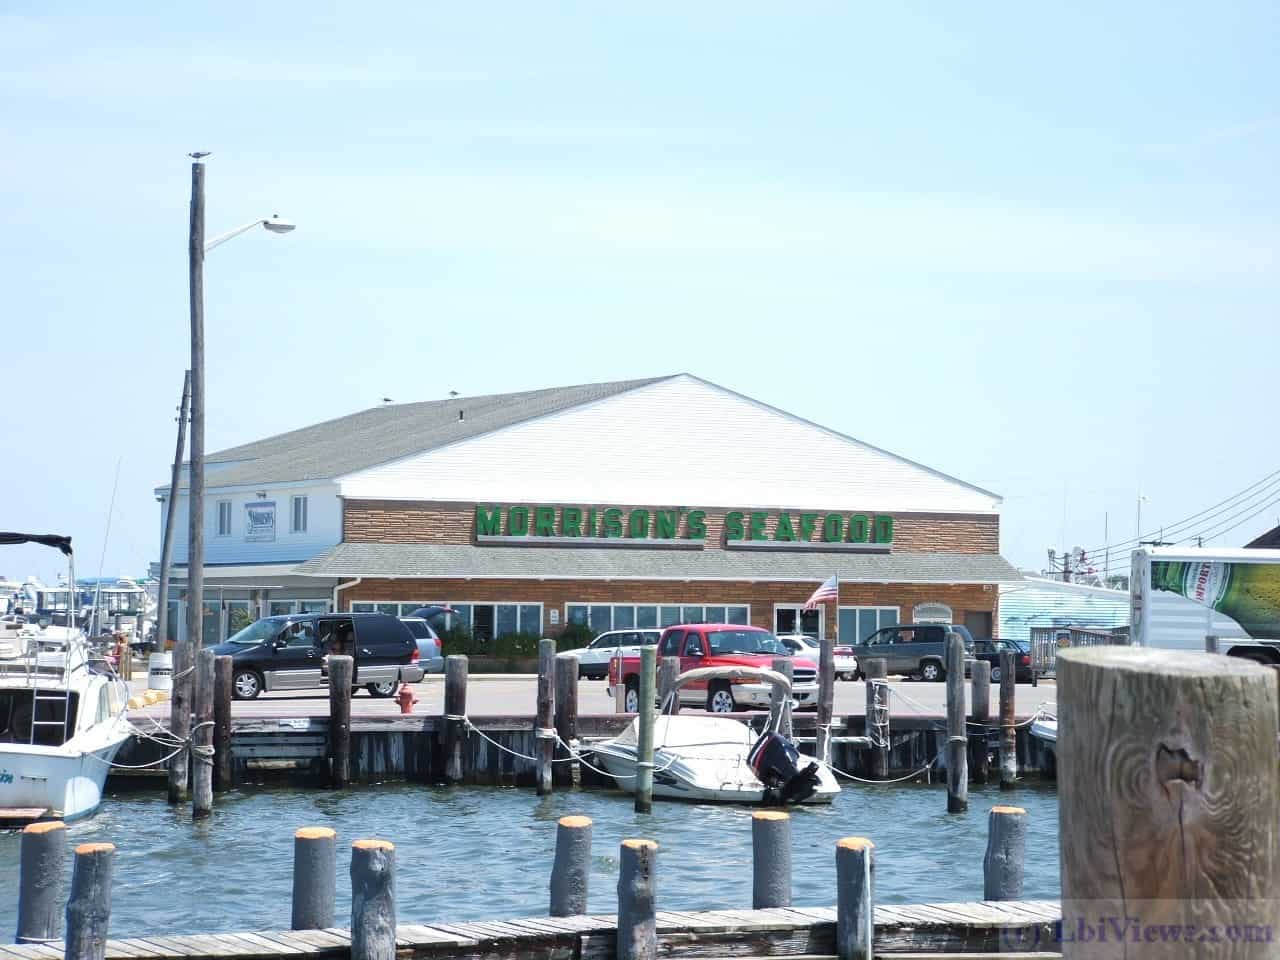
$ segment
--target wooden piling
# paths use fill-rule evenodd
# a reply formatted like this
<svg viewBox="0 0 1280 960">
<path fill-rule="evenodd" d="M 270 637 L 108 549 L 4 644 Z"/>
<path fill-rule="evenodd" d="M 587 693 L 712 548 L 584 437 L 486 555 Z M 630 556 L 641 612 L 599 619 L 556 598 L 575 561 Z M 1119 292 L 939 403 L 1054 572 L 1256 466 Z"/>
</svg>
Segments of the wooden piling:
<svg viewBox="0 0 1280 960">
<path fill-rule="evenodd" d="M 389 840 L 363 839 L 353 842 L 350 872 L 352 901 L 350 960 L 396 960 L 395 847 Z"/>
<path fill-rule="evenodd" d="M 635 812 L 648 813 L 652 811 L 652 798 L 655 712 L 656 646 L 646 645 L 641 648 L 641 672 L 639 688 L 639 723 L 635 787 Z"/>
<path fill-rule="evenodd" d="M 645 839 L 626 839 L 621 842 L 619 865 L 616 960 L 656 960 L 657 952 L 656 923 L 656 881 L 655 872 L 658 843 Z"/>
<path fill-rule="evenodd" d="M 15 942 L 19 944 L 52 941 L 60 938 L 66 869 L 66 825 L 61 821 L 45 821 L 27 825 L 21 834 L 19 860 L 18 912 Z"/>
<path fill-rule="evenodd" d="M 619 647 L 613 659 L 616 680 L 613 691 L 615 714 L 626 714 L 626 688 L 623 675 L 623 656 Z"/>
<path fill-rule="evenodd" d="M 555 725 L 554 717 L 555 689 L 555 640 L 544 638 L 539 641 L 539 653 L 536 698 L 535 736 L 536 746 L 536 772 L 537 794 L 541 796 L 551 793 L 553 788 L 553 772 L 556 742 L 554 737 Z"/>
<path fill-rule="evenodd" d="M 570 747 L 558 746 L 557 757 L 560 761 L 554 765 L 553 778 L 555 783 L 563 785 L 577 784 L 580 780 L 580 763 L 569 753 L 569 748 L 577 748 L 578 685 L 579 661 L 577 654 L 563 653 L 557 656 L 555 663 L 554 726 L 559 740 Z"/>
<path fill-rule="evenodd" d="M 1219 653 L 1219 637 L 1215 635 L 1205 635 L 1205 652 L 1210 653 Z"/>
<path fill-rule="evenodd" d="M 661 657 L 658 684 L 658 702 L 660 706 L 660 710 L 672 714 L 679 714 L 679 704 L 678 697 L 672 697 L 669 705 L 668 700 L 671 695 L 680 672 L 680 662 L 678 657 Z"/>
<path fill-rule="evenodd" d="M 989 754 L 987 733 L 990 705 L 990 684 L 991 664 L 983 660 L 976 660 L 971 667 L 972 679 L 972 702 L 970 716 L 975 725 L 970 741 L 969 760 L 971 781 L 976 784 L 986 784 L 989 779 Z"/>
<path fill-rule="evenodd" d="M 950 632 L 947 642 L 946 659 L 947 758 L 947 813 L 960 813 L 966 811 L 968 806 L 967 738 L 966 727 L 964 662 L 965 651 L 961 635 Z"/>
<path fill-rule="evenodd" d="M 213 741 L 215 764 L 214 787 L 220 791 L 230 790 L 234 784 L 234 778 L 231 742 L 231 712 L 233 663 L 230 655 L 221 655 L 216 657 L 214 665 Z"/>
<path fill-rule="evenodd" d="M 770 727 L 779 730 L 785 736 L 791 737 L 792 733 L 792 720 L 790 708 L 791 698 L 789 694 L 776 685 L 772 685 L 770 703 Z M 791 657 L 777 657 L 772 660 L 772 669 L 776 672 L 783 674 L 791 681 L 794 677 L 794 664 Z"/>
<path fill-rule="evenodd" d="M 868 838 L 848 837 L 838 841 L 836 845 L 837 887 L 837 921 L 836 940 L 837 956 L 842 960 L 872 960 L 874 932 L 874 845 Z"/>
<path fill-rule="evenodd" d="M 816 757 L 826 764 L 831 762 L 830 742 L 833 708 L 835 672 L 834 663 L 834 640 L 829 637 L 823 637 L 820 642 L 820 649 L 818 678 L 819 684 L 816 723 Z"/>
<path fill-rule="evenodd" d="M 1000 787 L 1006 790 L 1015 788 L 1017 777 L 1015 694 L 1016 667 L 1014 652 L 1009 650 L 1000 651 L 1000 665 L 1001 673 L 999 687 L 1000 730 L 999 751 Z"/>
<path fill-rule="evenodd" d="M 555 854 L 550 881 L 550 916 L 561 917 L 586 914 L 589 880 L 591 864 L 592 820 L 584 816 L 564 816 L 558 820 Z"/>
<path fill-rule="evenodd" d="M 780 908 L 790 907 L 792 900 L 792 843 L 790 814 L 782 811 L 760 810 L 752 813 L 753 891 L 753 909 Z"/>
<path fill-rule="evenodd" d="M 1274 678 L 1260 666 L 1236 658 L 1167 649 L 1100 646 L 1059 650 L 1057 657 L 1059 733 L 1057 743 L 1063 930 L 1073 932 L 1112 916 L 1142 932 L 1154 929 L 1248 931 L 1238 937 L 1200 938 L 1194 947 L 1197 959 L 1274 957 L 1272 937 L 1280 895 L 1280 848 L 1275 839 L 1280 816 L 1280 767 L 1276 763 L 1277 696 Z M 1141 960 L 1173 956 L 1167 937 L 1142 935 L 1088 942 L 1076 935 L 1062 943 L 1064 960 Z"/>
<path fill-rule="evenodd" d="M 70 894 L 67 902 L 64 947 L 64 960 L 104 960 L 110 920 L 112 867 L 115 847 L 112 843 L 87 843 L 76 846 Z"/>
<path fill-rule="evenodd" d="M 336 835 L 334 830 L 324 827 L 304 827 L 295 831 L 292 888 L 291 930 L 325 929 L 335 926 L 336 870 Z"/>
<path fill-rule="evenodd" d="M 353 657 L 345 655 L 328 655 L 329 706 L 328 750 L 331 764 L 331 782 L 334 787 L 343 788 L 349 784 L 351 776 L 350 751 L 350 730 L 353 671 Z"/>
<path fill-rule="evenodd" d="M 466 720 L 466 698 L 468 679 L 468 658 L 464 655 L 454 655 L 446 656 L 445 671 L 444 721 L 444 779 L 451 784 L 461 782 L 464 776 L 464 747 L 467 739 Z"/>
<path fill-rule="evenodd" d="M 861 663 L 861 669 L 866 681 L 866 698 L 864 728 L 865 734 L 871 741 L 870 757 L 872 777 L 879 780 L 887 779 L 889 762 L 888 689 L 884 682 L 887 678 L 887 660 L 883 658 L 871 658 Z M 875 729 L 875 719 L 882 716 L 885 721 L 882 729 Z"/>
<path fill-rule="evenodd" d="M 1028 820 L 1026 810 L 1015 806 L 997 805 L 991 809 L 988 819 L 988 840 L 983 862 L 984 872 L 984 900 L 1022 900 L 1025 859 L 1025 848 Z"/>
<path fill-rule="evenodd" d="M 192 813 L 195 818 L 210 816 L 213 804 L 213 768 L 214 764 L 213 747 L 214 668 L 215 652 L 211 649 L 201 649 L 197 655 L 194 695 L 194 723 L 191 735 L 191 750 L 193 770 Z"/>
</svg>

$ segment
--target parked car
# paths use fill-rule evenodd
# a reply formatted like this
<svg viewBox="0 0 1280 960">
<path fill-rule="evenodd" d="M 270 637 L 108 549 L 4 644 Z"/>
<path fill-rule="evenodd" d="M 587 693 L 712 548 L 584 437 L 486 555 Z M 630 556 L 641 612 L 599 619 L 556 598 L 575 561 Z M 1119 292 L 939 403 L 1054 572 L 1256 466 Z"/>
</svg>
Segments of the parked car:
<svg viewBox="0 0 1280 960">
<path fill-rule="evenodd" d="M 309 690 L 328 684 L 325 660 L 332 653 L 354 656 L 353 686 L 363 686 L 375 697 L 393 697 L 400 681 L 416 682 L 422 679 L 418 647 L 408 627 L 392 615 L 373 613 L 284 615 L 257 620 L 214 648 L 215 653 L 232 656 L 233 696 L 238 699 L 254 699 L 265 690 Z"/>
<path fill-rule="evenodd" d="M 758 627 L 728 624 L 692 624 L 667 627 L 660 635 L 658 657 L 679 657 L 681 673 L 700 667 L 721 666 L 745 666 L 770 668 L 774 658 L 786 655 L 786 647 L 770 632 Z M 714 680 L 689 683 L 680 689 L 680 705 L 704 706 L 708 712 L 725 713 L 751 707 L 769 707 L 773 687 L 767 682 Z M 623 696 L 626 712 L 635 712 L 639 704 L 640 657 L 636 655 L 608 661 L 609 696 Z M 793 662 L 792 700 L 801 708 L 817 708 L 817 663 L 805 658 L 796 658 Z"/>
<path fill-rule="evenodd" d="M 1015 641 L 992 638 L 974 641 L 973 657 L 991 664 L 991 683 L 1000 683 L 1001 677 L 1000 654 L 1006 650 L 1012 650 L 1015 656 L 1015 682 L 1032 682 L 1032 663 L 1029 650 Z"/>
<path fill-rule="evenodd" d="M 902 624 L 877 630 L 863 642 L 852 646 L 852 651 L 861 664 L 872 658 L 886 659 L 888 674 L 904 675 L 929 681 L 941 681 L 945 679 L 946 650 L 948 638 L 955 633 L 963 638 L 967 658 L 973 656 L 974 641 L 968 630 L 962 624 Z"/>
<path fill-rule="evenodd" d="M 607 677 L 609 660 L 620 655 L 625 656 L 639 657 L 641 646 L 657 644 L 662 631 L 658 629 L 613 630 L 600 634 L 585 647 L 575 651 L 579 659 L 579 676 L 589 679 L 603 679 Z"/>
<path fill-rule="evenodd" d="M 801 655 L 817 663 L 820 663 L 821 645 L 817 639 L 807 634 L 779 634 L 777 638 L 792 656 Z M 833 647 L 835 677 L 853 681 L 858 673 L 858 662 L 849 645 L 841 644 Z"/>
<path fill-rule="evenodd" d="M 434 629 L 425 618 L 415 617 L 401 617 L 400 619 L 408 628 L 415 640 L 419 654 L 419 665 L 424 673 L 444 673 L 444 659 L 442 647 L 442 641 Z"/>
</svg>

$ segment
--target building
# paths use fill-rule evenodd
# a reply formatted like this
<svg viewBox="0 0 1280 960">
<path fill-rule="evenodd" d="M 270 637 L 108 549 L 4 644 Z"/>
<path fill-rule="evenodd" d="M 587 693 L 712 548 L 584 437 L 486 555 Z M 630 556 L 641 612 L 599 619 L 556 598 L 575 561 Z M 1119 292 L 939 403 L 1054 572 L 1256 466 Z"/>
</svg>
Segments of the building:
<svg viewBox="0 0 1280 960">
<path fill-rule="evenodd" d="M 999 592 L 998 637 L 1029 644 L 1032 627 L 1090 627 L 1104 629 L 1126 626 L 1130 624 L 1130 596 L 1128 591 L 1065 582 L 1049 579 L 1028 577 L 1020 582 L 1000 584 Z"/>
<path fill-rule="evenodd" d="M 750 623 L 776 630 L 854 637 L 888 624 L 926 618 L 964 622 L 977 635 L 990 635 L 997 613 L 998 585 L 1021 577 L 998 553 L 1000 496 L 685 373 L 668 377 L 380 407 L 212 454 L 206 476 L 206 640 L 217 639 L 258 614 L 331 608 L 404 612 L 425 602 L 455 607 L 457 623 L 487 637 L 511 633 L 556 635 L 575 622 L 600 630 L 700 620 Z M 839 609 L 800 610 L 819 582 L 835 573 L 840 578 Z M 175 533 L 176 588 L 182 590 L 186 519 Z M 185 516 L 185 492 L 179 489 L 179 516 Z"/>
</svg>

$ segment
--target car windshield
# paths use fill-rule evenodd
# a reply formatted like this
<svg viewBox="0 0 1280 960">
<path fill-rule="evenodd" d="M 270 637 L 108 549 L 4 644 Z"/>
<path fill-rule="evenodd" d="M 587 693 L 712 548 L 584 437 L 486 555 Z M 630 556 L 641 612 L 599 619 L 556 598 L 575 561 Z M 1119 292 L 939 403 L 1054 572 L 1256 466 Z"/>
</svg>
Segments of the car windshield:
<svg viewBox="0 0 1280 960">
<path fill-rule="evenodd" d="M 770 633 L 764 631 L 730 630 L 720 630 L 707 633 L 711 654 L 739 653 L 748 654 L 774 654 L 785 655 L 787 651 L 783 644 Z"/>
<path fill-rule="evenodd" d="M 283 622 L 269 619 L 263 619 L 255 622 L 244 628 L 228 638 L 228 643 L 249 645 L 263 642 L 274 637 L 282 628 L 285 624 Z"/>
</svg>

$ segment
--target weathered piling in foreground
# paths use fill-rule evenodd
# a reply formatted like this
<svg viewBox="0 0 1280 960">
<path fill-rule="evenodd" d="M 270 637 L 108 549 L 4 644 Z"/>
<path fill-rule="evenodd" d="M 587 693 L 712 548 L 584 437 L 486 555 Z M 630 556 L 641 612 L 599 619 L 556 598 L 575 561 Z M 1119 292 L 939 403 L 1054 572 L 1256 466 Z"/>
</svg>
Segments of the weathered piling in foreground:
<svg viewBox="0 0 1280 960">
<path fill-rule="evenodd" d="M 324 827 L 304 827 L 295 831 L 292 888 L 291 930 L 325 929 L 335 925 L 336 873 L 336 835 L 334 830 Z"/>
<path fill-rule="evenodd" d="M 779 730 L 783 735 L 788 737 L 792 736 L 790 708 L 791 696 L 777 685 L 772 685 L 770 701 L 770 727 Z M 771 667 L 773 671 L 784 675 L 791 681 L 794 677 L 794 663 L 790 657 L 778 657 L 773 659 Z"/>
<path fill-rule="evenodd" d="M 948 637 L 946 653 L 946 681 L 947 743 L 947 809 L 949 813 L 965 812 L 968 805 L 967 739 L 966 726 L 964 661 L 965 655 L 963 641 L 959 634 L 951 633 Z"/>
<path fill-rule="evenodd" d="M 115 847 L 112 843 L 86 843 L 76 846 L 71 887 L 66 909 L 66 925 L 64 943 L 64 960 L 104 960 L 111 910 L 111 889 L 112 869 Z"/>
<path fill-rule="evenodd" d="M 1014 806 L 997 805 L 991 809 L 988 819 L 988 840 L 983 862 L 984 872 L 984 900 L 1022 900 L 1025 860 L 1025 848 L 1028 819 L 1025 809 Z"/>
<path fill-rule="evenodd" d="M 387 840 L 364 839 L 353 842 L 350 872 L 352 892 L 351 943 L 351 960 L 395 960 L 396 950 L 395 861 L 395 846 Z"/>
<path fill-rule="evenodd" d="M 574 754 L 578 745 L 577 723 L 578 705 L 579 658 L 575 653 L 560 653 L 555 660 L 554 726 L 559 741 L 569 746 L 558 746 L 557 755 L 558 763 L 554 764 L 553 779 L 555 783 L 563 785 L 577 784 L 580 780 L 580 765 Z"/>
<path fill-rule="evenodd" d="M 215 654 L 212 649 L 201 649 L 197 655 L 194 703 L 194 724 L 191 735 L 191 750 L 193 769 L 192 813 L 197 819 L 211 814 L 213 803 L 213 750 L 214 666 Z"/>
<path fill-rule="evenodd" d="M 658 684 L 658 701 L 660 705 L 660 711 L 675 714 L 679 712 L 679 705 L 678 698 L 672 696 L 676 680 L 680 672 L 680 662 L 678 657 L 661 657 Z M 671 697 L 672 701 L 668 706 L 668 697 Z"/>
<path fill-rule="evenodd" d="M 535 733 L 536 747 L 536 771 L 537 795 L 551 794 L 553 787 L 552 773 L 556 747 L 554 722 L 555 662 L 555 640 L 544 638 L 539 641 L 539 650 L 536 701 Z"/>
<path fill-rule="evenodd" d="M 214 788 L 222 792 L 234 786 L 233 761 L 231 742 L 231 712 L 233 665 L 231 655 L 216 656 L 214 667 L 213 741 L 215 769 Z"/>
<path fill-rule="evenodd" d="M 464 776 L 463 748 L 466 740 L 466 697 L 468 678 L 468 657 L 455 654 L 446 657 L 445 668 L 444 721 L 444 779 L 451 784 L 461 782 Z"/>
<path fill-rule="evenodd" d="M 835 672 L 834 663 L 834 640 L 828 636 L 820 640 L 818 703 L 817 707 L 815 756 L 825 764 L 831 762 L 831 729 L 833 710 Z"/>
<path fill-rule="evenodd" d="M 635 786 L 635 812 L 651 813 L 654 758 L 655 692 L 656 670 L 656 646 L 642 646 L 641 651 L 641 673 L 639 687 L 639 722 Z"/>
<path fill-rule="evenodd" d="M 29 824 L 23 831 L 20 839 L 18 909 L 15 943 L 38 943 L 60 939 L 62 903 L 66 871 L 66 825 L 61 821 L 45 821 Z"/>
<path fill-rule="evenodd" d="M 330 655 L 328 659 L 329 707 L 328 747 L 331 760 L 331 781 L 333 786 L 342 788 L 349 784 L 351 775 L 350 760 L 350 726 L 353 671 L 353 657 L 344 655 Z"/>
<path fill-rule="evenodd" d="M 1016 742 L 1017 734 L 1015 709 L 1016 675 L 1015 655 L 1013 651 L 1003 650 L 999 654 L 1001 673 L 999 687 L 1000 730 L 999 751 L 1000 785 L 1002 789 L 1013 789 L 1017 779 L 1017 761 Z"/>
<path fill-rule="evenodd" d="M 591 861 L 592 820 L 584 816 L 564 816 L 558 820 L 555 854 L 550 881 L 550 916 L 558 917 L 586 914 Z"/>
<path fill-rule="evenodd" d="M 784 811 L 760 810 L 752 813 L 753 893 L 753 909 L 790 907 L 792 898 L 792 844 L 790 815 Z"/>
<path fill-rule="evenodd" d="M 989 756 L 987 730 L 990 707 L 990 684 L 991 664 L 982 660 L 976 660 L 971 667 L 972 690 L 971 719 L 977 726 L 970 740 L 969 760 L 971 780 L 977 784 L 987 784 L 989 777 Z"/>
<path fill-rule="evenodd" d="M 836 940 L 837 954 L 840 960 L 873 960 L 874 916 L 874 844 L 868 839 L 857 837 L 839 839 L 836 845 L 837 887 L 837 921 Z"/>
<path fill-rule="evenodd" d="M 1280 849 L 1275 840 L 1280 816 L 1280 769 L 1276 761 L 1277 697 L 1275 680 L 1267 670 L 1242 659 L 1175 650 L 1101 646 L 1062 650 L 1057 655 L 1059 730 L 1057 743 L 1063 930 L 1098 924 L 1100 917 L 1133 918 L 1141 929 L 1244 930 L 1240 938 L 1200 939 L 1195 954 L 1199 959 L 1274 957 L 1273 931 L 1280 899 Z M 1171 956 L 1167 938 L 1128 937 L 1086 942 L 1079 936 L 1062 943 L 1064 960 L 1142 959 Z"/>
<path fill-rule="evenodd" d="M 887 779 L 889 764 L 889 710 L 887 680 L 887 660 L 883 658 L 870 658 L 860 665 L 866 681 L 866 699 L 864 723 L 865 734 L 871 742 L 870 753 L 872 778 Z"/>
<path fill-rule="evenodd" d="M 621 842 L 619 864 L 616 960 L 655 960 L 657 953 L 656 918 L 656 881 L 655 872 L 658 843 L 645 839 L 626 839 Z"/>
</svg>

